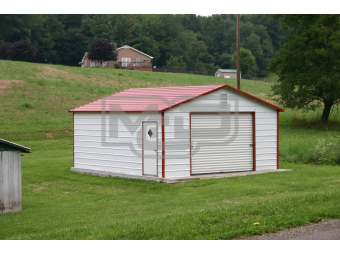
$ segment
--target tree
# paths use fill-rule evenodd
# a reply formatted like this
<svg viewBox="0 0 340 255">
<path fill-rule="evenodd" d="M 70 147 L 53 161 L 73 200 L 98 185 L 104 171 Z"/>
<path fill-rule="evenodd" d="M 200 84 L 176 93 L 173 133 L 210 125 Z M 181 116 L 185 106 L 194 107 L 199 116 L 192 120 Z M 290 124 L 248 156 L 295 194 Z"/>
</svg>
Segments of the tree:
<svg viewBox="0 0 340 255">
<path fill-rule="evenodd" d="M 11 60 L 24 61 L 31 61 L 35 58 L 37 51 L 36 52 L 36 47 L 33 45 L 27 40 L 20 40 L 18 41 L 13 43 L 11 49 L 10 54 L 10 58 Z"/>
<path fill-rule="evenodd" d="M 183 56 L 176 56 L 178 57 L 171 56 L 169 60 L 167 60 L 166 65 L 169 66 L 181 67 L 181 66 L 185 67 L 186 65 L 185 61 L 184 63 L 182 57 Z"/>
<path fill-rule="evenodd" d="M 255 58 L 249 50 L 242 48 L 240 48 L 240 68 L 243 76 L 244 75 L 249 75 L 253 72 L 252 71 L 256 66 L 256 62 Z M 236 51 L 232 58 L 233 67 L 236 68 Z"/>
<path fill-rule="evenodd" d="M 8 60 L 10 59 L 10 55 L 12 47 L 12 43 L 6 42 L 5 43 L 1 43 L 0 46 L 0 59 L 4 60 Z"/>
<path fill-rule="evenodd" d="M 231 61 L 232 57 L 231 54 L 229 54 L 225 52 L 221 54 L 220 54 L 217 59 L 217 63 L 221 68 L 226 69 L 230 68 L 232 67 L 232 63 Z"/>
<path fill-rule="evenodd" d="M 35 58 L 36 54 L 36 47 L 33 45 L 27 40 L 19 40 L 19 41 L 12 43 L 4 43 L 0 45 L 0 59 L 10 60 L 25 61 L 31 61 Z"/>
<path fill-rule="evenodd" d="M 103 62 L 104 61 L 113 61 L 117 60 L 117 56 L 118 54 L 114 47 L 113 43 L 110 43 L 110 41 L 106 39 L 101 39 L 97 40 L 94 40 L 90 46 L 88 53 L 88 56 L 90 60 L 97 60 L 101 61 L 101 66 Z"/>
<path fill-rule="evenodd" d="M 279 50 L 270 64 L 270 69 L 279 75 L 278 83 L 272 87 L 274 94 L 279 96 L 279 102 L 286 107 L 296 109 L 314 110 L 323 103 L 323 109 L 321 121 L 325 123 L 327 122 L 333 105 L 340 102 L 340 15 L 279 15 L 274 18 L 282 18 L 282 27 L 291 29 L 285 40 L 284 46 Z"/>
</svg>

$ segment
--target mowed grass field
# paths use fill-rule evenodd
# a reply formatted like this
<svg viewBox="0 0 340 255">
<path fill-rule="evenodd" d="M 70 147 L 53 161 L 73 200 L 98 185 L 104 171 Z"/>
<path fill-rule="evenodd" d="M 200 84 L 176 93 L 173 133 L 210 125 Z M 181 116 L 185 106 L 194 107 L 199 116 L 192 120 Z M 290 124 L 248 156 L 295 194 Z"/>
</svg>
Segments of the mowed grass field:
<svg viewBox="0 0 340 255">
<path fill-rule="evenodd" d="M 309 113 L 287 110 L 280 114 L 280 160 L 280 168 L 290 169 L 294 171 L 272 173 L 241 177 L 193 181 L 171 185 L 143 181 L 114 178 L 104 178 L 78 174 L 69 171 L 73 164 L 72 137 L 72 115 L 68 110 L 120 90 L 133 87 L 147 87 L 221 84 L 237 85 L 235 80 L 196 75 L 131 71 L 93 68 L 80 68 L 7 61 L 0 61 L 0 138 L 19 143 L 32 149 L 32 153 L 22 156 L 23 211 L 0 215 L 0 239 L 235 239 L 333 218 L 340 218 L 340 167 L 336 164 L 304 164 L 322 139 L 329 143 L 332 136 L 339 135 L 338 110 L 334 109 L 329 125 L 322 125 L 316 120 L 321 111 Z M 269 97 L 272 83 L 260 81 L 242 80 L 241 85 L 242 90 L 273 103 Z M 256 221 L 261 224 L 253 225 Z"/>
</svg>

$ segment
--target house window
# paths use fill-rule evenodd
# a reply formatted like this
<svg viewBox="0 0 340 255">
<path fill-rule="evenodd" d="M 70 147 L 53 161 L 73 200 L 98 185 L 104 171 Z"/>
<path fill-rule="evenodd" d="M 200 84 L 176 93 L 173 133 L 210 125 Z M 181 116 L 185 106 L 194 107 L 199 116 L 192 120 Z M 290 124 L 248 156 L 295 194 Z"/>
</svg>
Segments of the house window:
<svg viewBox="0 0 340 255">
<path fill-rule="evenodd" d="M 90 67 L 95 67 L 95 61 L 94 60 L 90 60 Z"/>
<path fill-rule="evenodd" d="M 96 66 L 99 66 L 100 65 L 100 61 L 96 60 Z"/>
<path fill-rule="evenodd" d="M 107 61 L 103 61 L 103 65 L 107 65 Z"/>
<path fill-rule="evenodd" d="M 130 66 L 131 66 L 131 58 L 122 58 L 122 65 L 123 67 Z"/>
<path fill-rule="evenodd" d="M 85 60 L 84 65 L 86 68 L 88 66 L 88 62 L 87 61 L 89 60 Z"/>
<path fill-rule="evenodd" d="M 141 58 L 135 58 L 135 65 L 137 66 L 141 66 Z"/>
</svg>

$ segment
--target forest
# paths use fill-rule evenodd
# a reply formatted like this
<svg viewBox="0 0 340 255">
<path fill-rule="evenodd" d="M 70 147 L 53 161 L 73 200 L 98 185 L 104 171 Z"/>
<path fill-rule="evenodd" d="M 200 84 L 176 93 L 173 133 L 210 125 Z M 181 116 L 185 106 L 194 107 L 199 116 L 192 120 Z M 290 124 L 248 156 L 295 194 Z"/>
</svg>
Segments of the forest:
<svg viewBox="0 0 340 255">
<path fill-rule="evenodd" d="M 154 57 L 153 65 L 158 67 L 165 66 L 181 66 L 210 69 L 225 68 L 235 68 L 236 34 L 236 14 L 226 14 L 207 16 L 198 16 L 194 14 L 117 14 L 103 15 L 97 14 L 93 15 L 69 14 L 37 14 L 31 15 L 23 14 L 21 15 L 0 15 L 0 48 L 7 43 L 13 43 L 23 40 L 27 40 L 35 47 L 36 51 L 30 62 L 59 64 L 77 66 L 93 40 L 98 39 L 107 39 L 118 44 L 118 47 L 128 45 Z M 261 77 L 268 76 L 268 66 L 276 51 L 283 46 L 282 38 L 287 34 L 287 30 L 280 29 L 280 19 L 274 19 L 269 15 L 257 15 L 241 15 L 240 33 L 242 53 L 245 57 L 244 63 L 248 59 L 253 62 L 249 68 L 245 69 L 242 74 Z"/>
</svg>

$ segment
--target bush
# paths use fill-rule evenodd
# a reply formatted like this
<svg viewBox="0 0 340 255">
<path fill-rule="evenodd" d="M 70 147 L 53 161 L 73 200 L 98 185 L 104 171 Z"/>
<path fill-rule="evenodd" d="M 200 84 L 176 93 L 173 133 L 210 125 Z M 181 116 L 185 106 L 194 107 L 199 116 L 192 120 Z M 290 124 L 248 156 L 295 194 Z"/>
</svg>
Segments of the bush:
<svg viewBox="0 0 340 255">
<path fill-rule="evenodd" d="M 318 142 L 314 149 L 309 149 L 308 152 L 307 163 L 318 164 L 330 164 L 335 165 L 340 164 L 340 143 L 338 142 L 333 142 L 333 145 L 331 142 L 327 143 L 324 139 L 320 139 L 322 140 L 318 140 Z"/>
<path fill-rule="evenodd" d="M 14 42 L 12 46 L 11 54 L 10 58 L 11 60 L 24 61 L 29 61 L 33 60 L 36 56 L 37 50 L 36 52 L 36 47 L 33 45 L 27 40 L 19 40 L 21 41 Z"/>
<path fill-rule="evenodd" d="M 24 110 L 29 109 L 33 109 L 34 108 L 32 104 L 27 102 L 25 102 L 21 104 L 21 109 Z"/>
<path fill-rule="evenodd" d="M 119 64 L 117 63 L 115 63 L 114 66 L 115 69 L 119 69 Z"/>
<path fill-rule="evenodd" d="M 7 60 L 11 59 L 10 58 L 11 51 L 12 47 L 12 43 L 4 42 L 6 43 L 1 43 L 0 46 L 0 59 Z"/>
<path fill-rule="evenodd" d="M 295 163 L 313 164 L 318 165 L 324 164 L 331 165 L 340 165 L 340 139 L 334 139 L 333 145 L 329 139 L 329 143 L 324 139 L 319 139 L 316 144 L 314 148 L 313 147 L 307 150 L 302 150 L 301 147 L 293 147 L 286 151 L 280 153 L 280 160 Z"/>
<path fill-rule="evenodd" d="M 25 61 L 29 61 L 33 60 L 36 56 L 36 47 L 33 45 L 27 40 L 22 40 L 12 43 L 7 42 L 0 44 L 0 59 L 9 60 Z"/>
</svg>

